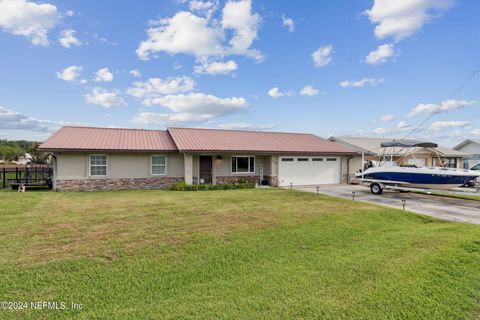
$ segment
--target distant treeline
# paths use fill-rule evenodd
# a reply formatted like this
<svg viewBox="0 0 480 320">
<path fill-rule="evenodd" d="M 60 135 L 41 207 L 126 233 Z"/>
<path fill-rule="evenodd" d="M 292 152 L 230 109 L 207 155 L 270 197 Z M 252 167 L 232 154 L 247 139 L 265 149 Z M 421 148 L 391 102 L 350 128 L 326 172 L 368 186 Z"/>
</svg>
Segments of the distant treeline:
<svg viewBox="0 0 480 320">
<path fill-rule="evenodd" d="M 6 140 L 2 139 L 4 140 L 0 140 L 0 160 L 7 162 L 17 161 L 28 153 L 31 157 L 31 163 L 38 164 L 44 164 L 48 162 L 48 154 L 38 150 L 39 142 L 34 141 L 18 140 Z"/>
</svg>

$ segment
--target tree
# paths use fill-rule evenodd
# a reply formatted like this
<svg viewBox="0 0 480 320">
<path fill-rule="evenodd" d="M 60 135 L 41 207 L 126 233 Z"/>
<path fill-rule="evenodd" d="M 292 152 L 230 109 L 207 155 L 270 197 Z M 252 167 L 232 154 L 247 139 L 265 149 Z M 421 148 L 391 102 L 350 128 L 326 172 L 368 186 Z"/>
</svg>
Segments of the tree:
<svg viewBox="0 0 480 320">
<path fill-rule="evenodd" d="M 34 142 L 30 148 L 29 147 L 28 152 L 31 156 L 31 162 L 34 164 L 47 164 L 49 160 L 49 154 L 38 150 L 39 144 L 38 142 Z"/>
<path fill-rule="evenodd" d="M 24 152 L 21 148 L 7 145 L 0 145 L 0 157 L 4 159 L 5 161 L 10 162 L 18 160 L 18 158 L 24 154 Z"/>
</svg>

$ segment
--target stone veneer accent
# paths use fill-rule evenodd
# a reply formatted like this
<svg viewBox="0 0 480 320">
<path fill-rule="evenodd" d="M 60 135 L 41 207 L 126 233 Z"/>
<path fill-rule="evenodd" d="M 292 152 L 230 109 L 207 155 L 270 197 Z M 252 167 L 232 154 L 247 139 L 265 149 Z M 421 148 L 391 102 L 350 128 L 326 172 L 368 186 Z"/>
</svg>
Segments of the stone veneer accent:
<svg viewBox="0 0 480 320">
<path fill-rule="evenodd" d="M 245 181 L 257 183 L 261 182 L 260 181 L 260 177 L 257 175 L 247 176 L 243 175 L 235 176 L 237 175 L 233 176 L 216 176 L 216 184 L 238 183 Z"/>
<path fill-rule="evenodd" d="M 132 190 L 149 189 L 162 189 L 171 187 L 174 184 L 179 181 L 184 181 L 184 177 L 159 177 L 157 178 L 126 178 L 104 179 L 93 179 L 71 180 L 56 180 L 56 190 L 61 191 L 100 191 L 123 190 L 128 189 Z"/>
</svg>

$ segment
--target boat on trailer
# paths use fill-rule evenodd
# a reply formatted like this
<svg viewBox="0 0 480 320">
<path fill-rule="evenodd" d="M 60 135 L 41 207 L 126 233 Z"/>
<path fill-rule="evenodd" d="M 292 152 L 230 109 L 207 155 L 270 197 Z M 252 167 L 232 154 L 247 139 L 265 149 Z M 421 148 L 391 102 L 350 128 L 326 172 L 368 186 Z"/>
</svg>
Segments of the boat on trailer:
<svg viewBox="0 0 480 320">
<path fill-rule="evenodd" d="M 356 177 L 363 183 L 368 183 L 373 194 L 380 194 L 385 187 L 403 189 L 409 188 L 426 189 L 451 190 L 461 187 L 471 187 L 467 190 L 476 193 L 478 190 L 478 184 L 477 180 L 480 176 L 479 172 L 469 170 L 444 167 L 428 167 L 412 165 L 402 166 L 393 161 L 393 156 L 397 155 L 405 149 L 410 150 L 416 148 L 429 148 L 436 152 L 435 149 L 438 145 L 430 142 L 423 142 L 411 140 L 395 140 L 382 143 L 383 153 L 377 166 L 374 165 L 372 161 L 367 161 L 364 165 L 363 169 L 356 173 Z M 389 148 L 396 148 L 395 154 L 390 154 L 390 160 L 387 152 Z M 412 156 L 416 160 L 413 151 L 405 153 L 404 157 Z M 441 164 L 441 158 L 437 155 Z"/>
</svg>

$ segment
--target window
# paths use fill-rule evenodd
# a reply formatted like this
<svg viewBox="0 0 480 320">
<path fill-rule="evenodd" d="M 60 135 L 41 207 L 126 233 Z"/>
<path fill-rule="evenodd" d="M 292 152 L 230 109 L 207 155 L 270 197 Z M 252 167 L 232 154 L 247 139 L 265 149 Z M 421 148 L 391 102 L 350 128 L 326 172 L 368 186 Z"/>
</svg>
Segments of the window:
<svg viewBox="0 0 480 320">
<path fill-rule="evenodd" d="M 290 162 L 294 160 L 293 158 L 282 158 L 281 160 L 286 162 Z"/>
<path fill-rule="evenodd" d="M 334 162 L 338 160 L 335 158 L 327 158 L 326 161 L 330 161 Z"/>
<path fill-rule="evenodd" d="M 254 173 L 255 171 L 255 158 L 252 156 L 233 156 L 232 159 L 232 173 Z"/>
<path fill-rule="evenodd" d="M 323 158 L 312 158 L 312 161 L 323 161 Z"/>
<path fill-rule="evenodd" d="M 476 164 L 478 165 L 473 166 L 470 170 L 480 170 L 480 164 Z"/>
<path fill-rule="evenodd" d="M 152 166 L 151 171 L 152 175 L 165 175 L 166 173 L 166 156 L 162 155 L 153 155 L 152 157 L 151 164 Z"/>
<path fill-rule="evenodd" d="M 433 160 L 434 166 L 442 167 L 441 166 L 443 161 L 443 167 L 454 168 L 458 167 L 457 166 L 457 158 L 441 158 L 441 163 L 438 158 L 433 158 L 434 162 Z"/>
<path fill-rule="evenodd" d="M 91 155 L 90 158 L 90 175 L 93 176 L 106 176 L 107 174 L 107 156 L 105 155 Z"/>
<path fill-rule="evenodd" d="M 310 160 L 307 158 L 297 158 L 297 161 L 303 161 L 301 162 L 308 161 Z"/>
</svg>

